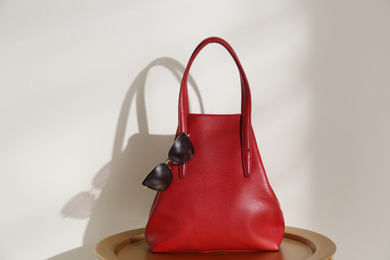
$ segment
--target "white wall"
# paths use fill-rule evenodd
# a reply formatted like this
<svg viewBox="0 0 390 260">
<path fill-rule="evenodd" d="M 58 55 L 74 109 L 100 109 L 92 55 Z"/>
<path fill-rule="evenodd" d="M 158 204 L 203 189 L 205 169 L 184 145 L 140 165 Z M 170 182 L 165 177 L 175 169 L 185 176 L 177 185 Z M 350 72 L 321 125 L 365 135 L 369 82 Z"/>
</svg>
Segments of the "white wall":
<svg viewBox="0 0 390 260">
<path fill-rule="evenodd" d="M 204 38 L 215 35 L 226 39 L 234 47 L 242 62 L 252 88 L 253 102 L 253 126 L 270 181 L 282 205 L 287 225 L 309 229 L 323 234 L 334 240 L 338 247 L 335 259 L 390 259 L 389 239 L 390 227 L 389 157 L 390 143 L 389 103 L 390 91 L 390 2 L 384 1 L 223 1 L 0 1 L 0 259 L 94 259 L 92 248 L 99 240 L 111 234 L 145 225 L 153 193 L 142 189 L 140 182 L 151 167 L 165 159 L 165 154 L 176 128 L 178 81 L 179 74 L 196 45 Z M 240 104 L 238 76 L 232 61 L 223 49 L 215 45 L 205 48 L 190 73 L 196 82 L 206 113 L 238 113 Z M 193 90 L 191 96 L 192 112 L 202 111 Z M 91 213 L 92 202 L 97 204 Z"/>
</svg>

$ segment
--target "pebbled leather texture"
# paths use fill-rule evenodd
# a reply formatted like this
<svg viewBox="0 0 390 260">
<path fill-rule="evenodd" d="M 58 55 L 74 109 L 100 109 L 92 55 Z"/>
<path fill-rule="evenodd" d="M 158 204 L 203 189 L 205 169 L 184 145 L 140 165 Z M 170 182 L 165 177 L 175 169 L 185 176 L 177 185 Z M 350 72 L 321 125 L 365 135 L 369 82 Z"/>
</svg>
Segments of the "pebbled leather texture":
<svg viewBox="0 0 390 260">
<path fill-rule="evenodd" d="M 241 114 L 226 115 L 194 114 L 189 114 L 186 84 L 182 82 L 181 91 L 179 99 L 179 121 L 178 134 L 184 130 L 189 135 L 195 151 L 193 158 L 184 166 L 185 174 L 182 166 L 172 165 L 173 180 L 169 188 L 163 192 L 158 192 L 152 206 L 145 232 L 145 236 L 153 252 L 188 252 L 199 251 L 203 252 L 224 251 L 249 251 L 278 250 L 284 234 L 284 218 L 278 201 L 267 179 L 250 121 L 250 93 L 246 78 L 235 54 L 229 51 L 234 56 L 240 71 L 242 82 L 242 109 Z M 206 40 L 200 44 L 201 47 L 211 42 L 216 42 L 231 48 L 223 39 L 213 37 Z M 191 58 L 189 64 L 188 69 L 197 53 L 198 47 Z M 186 82 L 184 75 L 182 80 Z"/>
</svg>

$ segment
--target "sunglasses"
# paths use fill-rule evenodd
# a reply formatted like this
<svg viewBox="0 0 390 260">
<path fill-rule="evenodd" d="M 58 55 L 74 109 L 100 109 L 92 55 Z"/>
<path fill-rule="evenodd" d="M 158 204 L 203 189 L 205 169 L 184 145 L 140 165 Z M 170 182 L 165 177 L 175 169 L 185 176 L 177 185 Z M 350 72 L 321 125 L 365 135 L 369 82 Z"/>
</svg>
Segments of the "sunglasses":
<svg viewBox="0 0 390 260">
<path fill-rule="evenodd" d="M 173 175 L 170 169 L 170 166 L 172 163 L 177 164 L 184 164 L 188 162 L 192 158 L 194 154 L 194 149 L 192 144 L 187 134 L 183 132 L 177 138 L 170 149 L 168 154 L 168 158 L 165 162 L 158 165 L 149 173 L 143 181 L 142 184 L 147 187 L 154 190 L 159 191 L 164 191 L 168 188 L 171 183 L 173 179 Z"/>
</svg>

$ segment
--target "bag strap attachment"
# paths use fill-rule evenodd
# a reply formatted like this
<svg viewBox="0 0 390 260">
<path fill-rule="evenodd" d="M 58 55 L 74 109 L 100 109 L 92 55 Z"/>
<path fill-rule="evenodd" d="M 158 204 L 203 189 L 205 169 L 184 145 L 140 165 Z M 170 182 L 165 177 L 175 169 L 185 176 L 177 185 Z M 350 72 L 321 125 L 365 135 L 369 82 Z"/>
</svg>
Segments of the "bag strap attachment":
<svg viewBox="0 0 390 260">
<path fill-rule="evenodd" d="M 187 120 L 189 113 L 189 111 L 187 80 L 190 68 L 197 55 L 207 45 L 211 43 L 217 43 L 226 48 L 233 58 L 239 70 L 241 82 L 241 116 L 242 114 L 241 127 L 242 130 L 241 135 L 243 168 L 245 177 L 249 177 L 251 173 L 251 95 L 248 81 L 242 66 L 236 54 L 230 45 L 223 39 L 216 37 L 211 37 L 202 41 L 195 49 L 190 58 L 182 78 L 179 99 L 179 116 L 178 120 L 179 124 L 178 129 L 178 133 L 187 132 Z M 185 178 L 186 174 L 186 164 L 179 166 L 179 178 Z"/>
</svg>

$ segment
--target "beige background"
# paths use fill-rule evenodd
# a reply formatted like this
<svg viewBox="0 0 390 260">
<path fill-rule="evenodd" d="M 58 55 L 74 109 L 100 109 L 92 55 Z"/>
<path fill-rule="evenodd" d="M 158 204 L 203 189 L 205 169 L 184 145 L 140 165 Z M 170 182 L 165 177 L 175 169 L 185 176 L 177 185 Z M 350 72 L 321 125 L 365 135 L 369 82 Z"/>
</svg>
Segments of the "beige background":
<svg viewBox="0 0 390 260">
<path fill-rule="evenodd" d="M 180 74 L 192 51 L 203 38 L 216 35 L 224 38 L 233 46 L 242 62 L 252 88 L 253 104 L 253 126 L 269 179 L 282 205 L 287 225 L 313 230 L 332 238 L 339 248 L 334 259 L 390 259 L 389 239 L 390 199 L 389 133 L 390 63 L 390 1 L 114 1 L 22 1 L 0 1 L 0 259 L 94 259 L 92 248 L 97 241 L 111 234 L 145 225 L 151 201 L 154 195 L 152 191 L 143 191 L 140 182 L 154 165 L 164 160 L 177 124 L 177 102 Z M 240 112 L 239 81 L 234 63 L 222 48 L 210 45 L 201 53 L 192 70 L 191 111 L 210 113 L 236 113 Z"/>
</svg>

